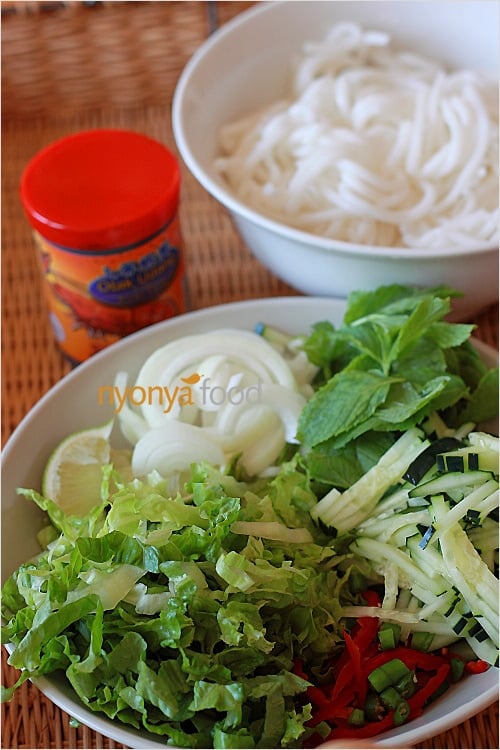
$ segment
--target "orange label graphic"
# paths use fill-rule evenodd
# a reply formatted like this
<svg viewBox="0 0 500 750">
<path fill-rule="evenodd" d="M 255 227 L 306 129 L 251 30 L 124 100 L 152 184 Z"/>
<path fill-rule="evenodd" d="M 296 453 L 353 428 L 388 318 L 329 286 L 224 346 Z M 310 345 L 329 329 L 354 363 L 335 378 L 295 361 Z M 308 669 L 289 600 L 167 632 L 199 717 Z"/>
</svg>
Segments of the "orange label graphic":
<svg viewBox="0 0 500 750">
<path fill-rule="evenodd" d="M 140 329 L 185 311 L 182 242 L 178 217 L 151 239 L 130 248 L 106 252 L 87 252 L 70 250 L 56 246 L 35 232 L 45 279 L 51 321 L 59 346 L 72 361 L 80 362 L 123 337 Z"/>
</svg>

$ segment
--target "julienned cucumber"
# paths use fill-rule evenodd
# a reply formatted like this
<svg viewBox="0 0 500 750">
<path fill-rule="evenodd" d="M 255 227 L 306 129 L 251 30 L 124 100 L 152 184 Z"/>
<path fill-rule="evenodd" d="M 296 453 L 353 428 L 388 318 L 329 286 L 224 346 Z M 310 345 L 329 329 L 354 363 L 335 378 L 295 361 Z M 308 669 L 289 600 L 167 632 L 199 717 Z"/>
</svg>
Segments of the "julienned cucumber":
<svg viewBox="0 0 500 750">
<path fill-rule="evenodd" d="M 431 648 L 438 648 L 464 637 L 477 656 L 491 664 L 498 665 L 499 651 L 498 620 L 498 504 L 499 492 L 498 465 L 499 438 L 478 432 L 461 439 L 461 447 L 441 442 L 433 452 L 421 435 L 413 430 L 401 438 L 364 477 L 345 492 L 333 490 L 318 503 L 313 514 L 332 535 L 348 532 L 357 538 L 350 545 L 351 552 L 370 561 L 373 569 L 385 581 L 385 596 L 381 609 L 349 606 L 343 614 L 348 617 L 371 616 L 401 625 L 402 640 L 413 632 L 427 632 L 432 635 Z M 464 459 L 460 467 L 441 458 L 456 454 Z M 401 445 L 407 446 L 406 465 L 401 468 Z M 469 457 L 477 454 L 477 468 L 469 469 Z M 434 455 L 434 464 L 430 466 L 429 455 Z M 417 473 L 421 479 L 414 483 Z"/>
<path fill-rule="evenodd" d="M 494 450 L 487 448 L 483 448 L 478 451 L 477 447 L 468 446 L 438 454 L 436 457 L 436 466 L 439 471 L 448 471 L 459 472 L 474 471 L 478 470 L 498 473 L 499 465 L 499 456 Z"/>
<path fill-rule="evenodd" d="M 445 473 L 420 484 L 409 492 L 409 497 L 428 497 L 440 493 L 446 493 L 463 488 L 472 488 L 482 484 L 494 476 L 491 472 L 479 471 L 460 472 Z"/>
<path fill-rule="evenodd" d="M 320 521 L 334 533 L 343 533 L 356 527 L 369 516 L 389 489 L 395 485 L 402 482 L 402 476 L 409 465 L 430 443 L 419 429 L 413 428 L 402 435 L 380 459 L 377 464 L 373 467 L 348 489 L 341 493 L 334 488 L 321 500 L 311 513 L 313 519 Z"/>
</svg>

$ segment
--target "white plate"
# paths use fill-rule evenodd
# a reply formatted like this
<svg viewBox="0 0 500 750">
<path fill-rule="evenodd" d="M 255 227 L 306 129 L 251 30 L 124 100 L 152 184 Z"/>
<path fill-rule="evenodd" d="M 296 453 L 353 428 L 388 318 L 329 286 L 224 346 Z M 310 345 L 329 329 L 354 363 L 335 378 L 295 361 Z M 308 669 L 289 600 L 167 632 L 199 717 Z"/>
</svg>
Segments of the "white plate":
<svg viewBox="0 0 500 750">
<path fill-rule="evenodd" d="M 112 385 L 116 371 L 124 369 L 135 375 L 146 357 L 162 344 L 184 335 L 225 327 L 253 329 L 257 321 L 267 322 L 291 333 L 308 332 L 314 322 L 327 319 L 338 325 L 343 317 L 346 302 L 334 299 L 306 297 L 284 297 L 249 301 L 211 307 L 163 322 L 134 334 L 96 355 L 66 376 L 41 399 L 18 426 L 5 447 L 2 460 L 2 581 L 27 558 L 39 551 L 34 536 L 42 524 L 42 514 L 35 506 L 15 493 L 18 486 L 40 488 L 42 469 L 51 451 L 63 437 L 77 430 L 105 422 L 112 414 L 112 407 L 98 404 L 99 386 Z M 407 747 L 440 733 L 470 717 L 498 699 L 498 670 L 491 669 L 454 687 L 428 709 L 422 717 L 377 737 L 378 747 Z M 134 730 L 87 710 L 79 701 L 64 678 L 46 677 L 36 680 L 37 687 L 59 707 L 88 727 L 130 748 L 165 748 L 165 744 L 158 737 Z M 492 366 L 497 363 L 497 353 L 478 341 L 477 346 L 487 364 Z"/>
</svg>

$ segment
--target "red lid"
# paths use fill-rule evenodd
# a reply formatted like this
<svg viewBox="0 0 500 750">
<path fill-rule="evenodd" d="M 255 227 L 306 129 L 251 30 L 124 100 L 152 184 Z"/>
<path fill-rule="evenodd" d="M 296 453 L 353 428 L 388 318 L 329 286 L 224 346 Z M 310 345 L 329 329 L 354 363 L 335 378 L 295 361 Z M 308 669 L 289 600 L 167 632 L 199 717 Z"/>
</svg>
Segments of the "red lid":
<svg viewBox="0 0 500 750">
<path fill-rule="evenodd" d="M 177 159 L 160 143 L 139 133 L 113 129 L 96 129 L 75 134 L 54 142 L 36 155 L 26 167 L 21 180 L 21 199 L 31 224 L 45 239 L 66 247 L 83 250 L 100 250 L 121 248 L 141 241 L 154 234 L 170 220 L 176 211 L 179 196 L 180 174 Z"/>
</svg>

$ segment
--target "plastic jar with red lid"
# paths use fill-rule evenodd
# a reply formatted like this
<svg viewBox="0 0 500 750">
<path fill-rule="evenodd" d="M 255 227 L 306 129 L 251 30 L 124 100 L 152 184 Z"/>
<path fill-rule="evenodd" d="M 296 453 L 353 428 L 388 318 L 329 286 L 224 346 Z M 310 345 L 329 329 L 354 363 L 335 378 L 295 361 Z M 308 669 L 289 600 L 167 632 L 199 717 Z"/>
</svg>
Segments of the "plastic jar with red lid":
<svg viewBox="0 0 500 750">
<path fill-rule="evenodd" d="M 23 173 L 20 188 L 22 204 L 33 230 L 43 271 L 53 329 L 60 348 L 71 361 L 78 363 L 126 335 L 144 327 L 183 312 L 185 307 L 183 250 L 178 210 L 180 191 L 180 169 L 176 157 L 158 141 L 139 133 L 116 129 L 95 129 L 70 135 L 47 146 L 30 161 Z"/>
</svg>

